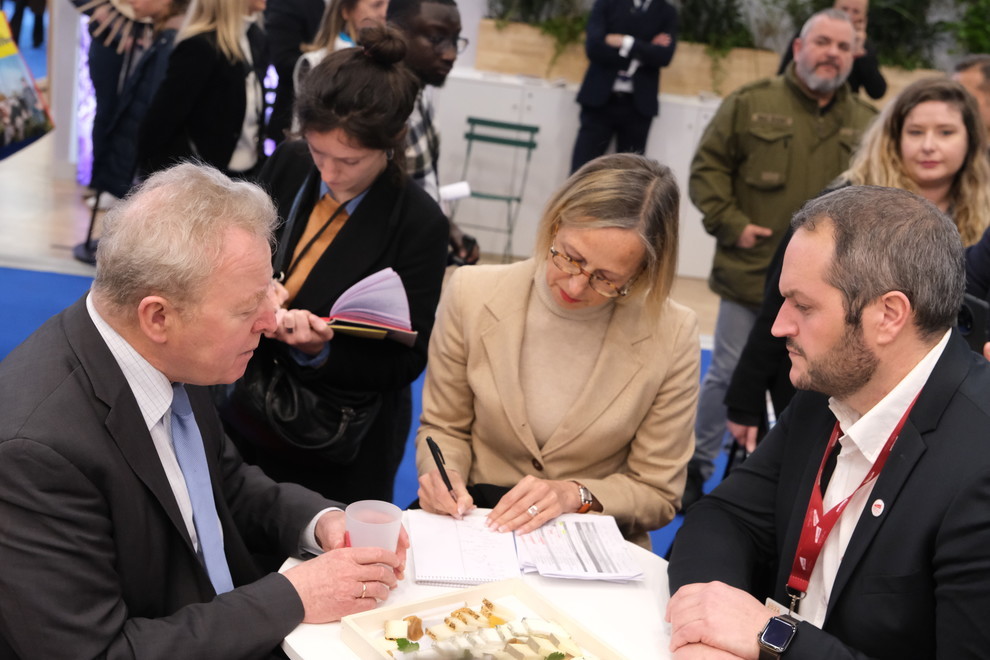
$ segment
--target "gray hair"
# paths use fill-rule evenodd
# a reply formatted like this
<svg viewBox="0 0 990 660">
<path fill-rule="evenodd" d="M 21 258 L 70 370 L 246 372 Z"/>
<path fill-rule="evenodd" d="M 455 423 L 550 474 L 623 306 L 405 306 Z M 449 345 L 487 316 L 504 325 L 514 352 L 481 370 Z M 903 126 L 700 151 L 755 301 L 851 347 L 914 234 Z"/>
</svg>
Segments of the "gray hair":
<svg viewBox="0 0 990 660">
<path fill-rule="evenodd" d="M 820 18 L 825 17 L 846 22 L 854 27 L 850 18 L 844 11 L 833 8 L 829 8 L 817 12 L 807 19 L 800 30 L 799 37 L 804 40 L 813 25 Z"/>
<path fill-rule="evenodd" d="M 228 230 L 237 228 L 271 243 L 277 216 L 273 202 L 263 190 L 254 184 L 232 180 L 215 168 L 201 164 L 183 163 L 152 175 L 107 214 L 97 253 L 97 271 L 92 290 L 119 315 L 131 313 L 140 300 L 149 295 L 163 295 L 179 306 L 196 303 L 204 284 L 219 262 Z"/>
<path fill-rule="evenodd" d="M 928 339 L 955 325 L 965 286 L 965 271 L 963 247 L 959 234 L 952 221 L 927 200 L 905 190 L 873 186 L 850 186 L 822 196 L 807 202 L 792 219 L 792 228 L 814 231 L 819 221 L 833 229 L 835 245 L 833 260 L 826 277 L 829 284 L 839 289 L 843 296 L 847 324 L 859 325 L 864 307 L 888 292 L 897 291 L 904 293 L 910 302 L 914 313 L 914 323 L 922 339 Z"/>
</svg>

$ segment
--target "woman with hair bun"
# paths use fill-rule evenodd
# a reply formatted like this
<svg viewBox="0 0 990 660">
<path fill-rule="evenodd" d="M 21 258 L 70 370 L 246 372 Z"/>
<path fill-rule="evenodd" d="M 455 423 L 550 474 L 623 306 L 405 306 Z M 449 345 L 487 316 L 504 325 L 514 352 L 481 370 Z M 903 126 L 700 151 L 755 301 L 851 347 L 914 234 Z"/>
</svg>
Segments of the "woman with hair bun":
<svg viewBox="0 0 990 660">
<path fill-rule="evenodd" d="M 411 423 L 410 385 L 423 370 L 446 262 L 448 223 L 437 204 L 407 177 L 403 169 L 405 126 L 418 91 L 418 80 L 402 63 L 406 46 L 398 32 L 385 26 L 362 30 L 361 47 L 332 53 L 307 76 L 295 100 L 301 138 L 282 143 L 267 162 L 258 181 L 273 196 L 282 222 L 275 259 L 275 271 L 285 277 L 276 287 L 280 304 L 277 331 L 262 340 L 251 361 L 276 362 L 318 391 L 370 396 L 378 410 L 353 459 L 328 458 L 327 451 L 302 449 L 284 441 L 267 427 L 263 411 L 255 411 L 254 423 L 242 423 L 228 411 L 224 421 L 245 457 L 278 481 L 295 481 L 343 503 L 363 499 L 391 500 L 393 485 Z M 365 277 L 389 267 L 398 273 L 407 292 L 412 328 L 419 333 L 413 346 L 334 333 L 323 320 L 341 293 Z"/>
</svg>

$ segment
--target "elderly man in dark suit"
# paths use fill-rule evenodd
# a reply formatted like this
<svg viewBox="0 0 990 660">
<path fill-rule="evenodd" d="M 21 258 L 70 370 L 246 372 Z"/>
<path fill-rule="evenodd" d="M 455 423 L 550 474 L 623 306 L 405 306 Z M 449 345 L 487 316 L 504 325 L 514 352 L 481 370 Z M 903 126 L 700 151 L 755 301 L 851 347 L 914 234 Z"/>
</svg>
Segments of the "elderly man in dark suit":
<svg viewBox="0 0 990 660">
<path fill-rule="evenodd" d="M 272 203 L 258 187 L 229 179 L 212 168 L 187 164 L 158 173 L 110 213 L 99 249 L 96 279 L 90 294 L 44 324 L 0 364 L 0 594 L 0 658 L 171 658 L 265 658 L 276 652 L 281 639 L 301 622 L 325 622 L 374 607 L 401 578 L 407 541 L 404 534 L 397 551 L 344 547 L 343 513 L 322 497 L 299 486 L 274 483 L 257 468 L 246 465 L 223 433 L 205 385 L 232 382 L 242 374 L 262 333 L 275 331 L 269 242 L 276 217 Z M 262 575 L 252 561 L 252 550 L 298 556 L 306 552 L 321 555 L 281 574 Z"/>
<path fill-rule="evenodd" d="M 979 658 L 990 648 L 990 630 L 983 620 L 990 607 L 990 388 L 990 368 L 953 329 L 964 289 L 962 246 L 954 224 L 929 203 L 903 190 L 851 186 L 809 202 L 794 218 L 795 233 L 785 253 L 780 288 L 785 301 L 771 331 L 787 340 L 792 362 L 790 378 L 800 391 L 756 452 L 689 513 L 674 546 L 669 571 L 672 595 L 667 614 L 672 626 L 671 646 L 676 657 L 801 658 Z"/>
<path fill-rule="evenodd" d="M 675 51 L 678 26 L 677 10 L 664 0 L 596 0 L 588 18 L 585 49 L 590 63 L 576 99 L 581 106 L 580 125 L 572 156 L 571 172 L 575 171 L 587 162 L 605 153 L 612 139 L 616 139 L 616 152 L 644 153 L 652 120 L 658 113 L 659 70 L 670 63 Z"/>
</svg>

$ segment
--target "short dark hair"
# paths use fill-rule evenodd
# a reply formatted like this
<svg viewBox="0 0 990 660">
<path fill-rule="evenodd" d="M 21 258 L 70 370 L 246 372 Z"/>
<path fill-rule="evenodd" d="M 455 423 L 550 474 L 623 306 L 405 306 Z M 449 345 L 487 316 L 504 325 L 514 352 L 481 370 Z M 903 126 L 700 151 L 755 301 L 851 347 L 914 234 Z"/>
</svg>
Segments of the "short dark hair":
<svg viewBox="0 0 990 660">
<path fill-rule="evenodd" d="M 402 63 L 406 49 L 405 42 L 396 28 L 377 26 L 360 30 L 360 48 L 345 49 L 330 54 L 305 77 L 297 94 L 296 107 L 300 133 L 312 132 L 325 133 L 339 128 L 365 148 L 404 153 L 406 123 L 412 111 L 420 86 L 418 78 Z"/>
<path fill-rule="evenodd" d="M 390 0 L 387 11 L 387 21 L 396 25 L 404 28 L 409 26 L 409 22 L 412 17 L 418 15 L 423 3 L 431 3 L 457 7 L 455 0 Z"/>
<path fill-rule="evenodd" d="M 954 73 L 960 73 L 978 66 L 983 79 L 980 88 L 985 91 L 990 92 L 990 54 L 971 54 L 957 61 L 954 67 Z"/>
<path fill-rule="evenodd" d="M 953 222 L 934 205 L 921 197 L 905 190 L 875 186 L 849 186 L 808 201 L 792 219 L 792 228 L 814 231 L 819 222 L 832 227 L 835 244 L 833 260 L 826 276 L 828 282 L 843 294 L 847 324 L 859 325 L 864 307 L 888 292 L 901 291 L 910 300 L 914 315 L 914 323 L 923 339 L 928 339 L 955 325 L 965 286 L 965 269 L 962 242 Z"/>
</svg>

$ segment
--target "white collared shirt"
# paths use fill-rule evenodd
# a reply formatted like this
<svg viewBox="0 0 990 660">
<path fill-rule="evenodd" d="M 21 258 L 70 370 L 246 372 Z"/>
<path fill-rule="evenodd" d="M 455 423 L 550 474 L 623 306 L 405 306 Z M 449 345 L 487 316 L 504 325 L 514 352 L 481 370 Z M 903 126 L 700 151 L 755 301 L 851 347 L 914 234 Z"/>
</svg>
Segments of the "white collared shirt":
<svg viewBox="0 0 990 660">
<path fill-rule="evenodd" d="M 172 385 L 168 378 L 154 367 L 143 357 L 99 315 L 94 306 L 91 293 L 86 300 L 87 310 L 97 329 L 120 368 L 135 398 L 151 437 L 195 550 L 199 553 L 199 545 L 193 518 L 192 505 L 183 474 L 177 460 L 171 438 L 171 421 Z"/>
<path fill-rule="evenodd" d="M 860 485 L 902 417 L 927 382 L 948 341 L 951 332 L 947 330 L 943 337 L 885 397 L 864 415 L 860 416 L 848 406 L 834 398 L 829 398 L 829 406 L 836 417 L 844 434 L 839 439 L 841 450 L 824 496 L 823 511 L 829 511 Z M 852 497 L 823 546 L 821 554 L 812 572 L 806 596 L 801 602 L 799 614 L 809 622 L 819 627 L 823 625 L 833 584 L 846 549 L 857 524 L 870 498 L 875 479 Z"/>
<path fill-rule="evenodd" d="M 199 554 L 199 544 L 194 521 L 191 501 L 183 474 L 177 460 L 171 438 L 171 421 L 172 385 L 168 378 L 154 367 L 131 346 L 125 339 L 104 320 L 96 310 L 90 292 L 86 300 L 87 310 L 93 322 L 121 370 L 135 398 L 149 432 L 195 550 Z M 315 538 L 316 523 L 325 512 L 340 509 L 329 508 L 319 511 L 300 534 L 299 547 L 301 551 L 317 555 L 323 552 Z M 222 527 L 218 517 L 216 523 L 223 539 Z"/>
</svg>

